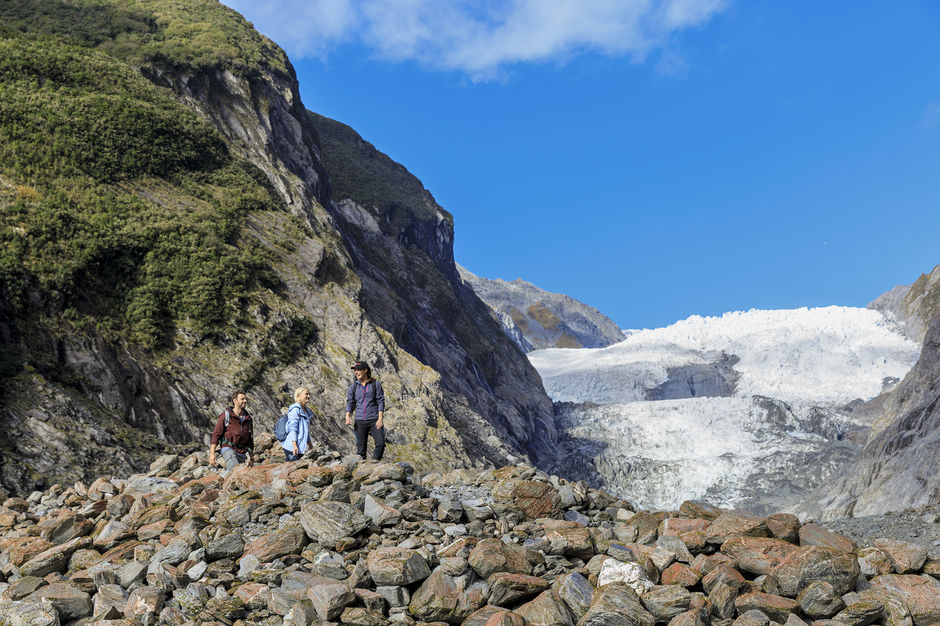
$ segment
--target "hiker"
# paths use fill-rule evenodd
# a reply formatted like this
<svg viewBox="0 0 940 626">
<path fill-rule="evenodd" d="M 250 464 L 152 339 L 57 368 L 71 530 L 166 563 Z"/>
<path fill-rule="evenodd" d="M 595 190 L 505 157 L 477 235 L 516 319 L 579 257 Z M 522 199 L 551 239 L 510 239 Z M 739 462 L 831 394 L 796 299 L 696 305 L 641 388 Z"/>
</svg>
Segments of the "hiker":
<svg viewBox="0 0 940 626">
<path fill-rule="evenodd" d="M 372 436 L 374 441 L 373 460 L 382 460 L 385 446 L 384 418 L 385 404 L 384 393 L 380 382 L 372 378 L 370 367 L 365 362 L 357 361 L 352 367 L 356 378 L 350 385 L 347 391 L 345 422 L 350 426 L 354 425 L 358 453 L 362 460 L 366 458 L 368 435 Z"/>
<path fill-rule="evenodd" d="M 221 444 L 220 454 L 226 465 L 226 470 L 230 470 L 240 463 L 247 462 L 249 467 L 254 466 L 253 418 L 246 408 L 247 402 L 247 397 L 244 391 L 238 390 L 232 395 L 231 406 L 227 407 L 218 417 L 216 425 L 211 438 L 208 461 L 210 466 L 214 466 L 216 462 L 216 447 Z"/>
<path fill-rule="evenodd" d="M 281 444 L 284 451 L 286 461 L 298 461 L 312 444 L 309 431 L 309 423 L 312 416 L 312 410 L 306 406 L 312 396 L 307 388 L 301 387 L 294 392 L 295 403 L 289 407 L 285 440 Z"/>
</svg>

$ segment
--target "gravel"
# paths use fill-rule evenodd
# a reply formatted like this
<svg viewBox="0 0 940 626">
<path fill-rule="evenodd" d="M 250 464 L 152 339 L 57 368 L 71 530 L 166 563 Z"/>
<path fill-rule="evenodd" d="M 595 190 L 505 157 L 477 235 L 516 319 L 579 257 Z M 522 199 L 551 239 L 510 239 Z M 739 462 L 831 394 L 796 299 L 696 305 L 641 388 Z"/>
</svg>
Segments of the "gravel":
<svg viewBox="0 0 940 626">
<path fill-rule="evenodd" d="M 926 547 L 929 559 L 940 559 L 940 502 L 925 507 L 878 515 L 818 522 L 819 525 L 827 529 L 844 535 L 852 539 L 861 546 L 871 546 L 876 538 L 885 538 L 906 541 Z"/>
</svg>

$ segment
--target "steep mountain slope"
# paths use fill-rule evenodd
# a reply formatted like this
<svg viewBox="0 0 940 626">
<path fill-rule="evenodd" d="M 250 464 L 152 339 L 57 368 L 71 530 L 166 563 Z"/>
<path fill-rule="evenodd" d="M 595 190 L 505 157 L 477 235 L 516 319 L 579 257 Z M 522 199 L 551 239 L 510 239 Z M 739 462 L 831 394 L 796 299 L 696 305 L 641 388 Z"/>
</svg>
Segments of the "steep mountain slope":
<svg viewBox="0 0 940 626">
<path fill-rule="evenodd" d="M 373 322 L 390 331 L 397 344 L 440 372 L 452 413 L 465 416 L 465 428 L 484 433 L 486 426 L 474 413 L 489 421 L 499 438 L 528 453 L 536 462 L 552 455 L 555 437 L 551 403 L 534 368 L 490 317 L 486 306 L 459 277 L 453 258 L 453 219 L 406 169 L 375 149 L 348 126 L 310 112 L 310 117 L 321 139 L 324 161 L 334 183 L 334 213 L 363 286 L 360 297 L 363 309 Z"/>
<path fill-rule="evenodd" d="M 623 340 L 623 333 L 615 323 L 597 310 L 566 295 L 548 292 L 520 279 L 510 281 L 486 279 L 475 275 L 462 267 L 458 266 L 461 278 L 470 284 L 476 294 L 492 309 L 507 335 L 526 351 L 549 348 L 601 348 Z"/>
<path fill-rule="evenodd" d="M 246 387 L 261 430 L 270 427 L 299 385 L 311 389 L 315 437 L 343 451 L 352 446 L 340 416 L 352 359 L 367 358 L 386 387 L 389 455 L 429 467 L 467 466 L 541 450 L 522 433 L 533 432 L 552 412 L 537 375 L 471 294 L 454 289 L 450 226 L 430 229 L 419 207 L 398 206 L 387 230 L 366 233 L 341 219 L 347 209 L 334 206 L 315 131 L 300 100 L 293 69 L 282 51 L 233 11 L 215 3 L 156 0 L 38 1 L 0 4 L 0 304 L 0 484 L 19 494 L 45 484 L 140 468 L 169 445 L 203 445 L 212 420 L 234 388 Z M 375 271 L 398 290 L 374 289 L 375 277 L 362 269 L 377 260 L 358 244 L 367 236 L 370 245 L 409 259 L 391 271 Z M 495 434 L 517 432 L 508 449 Z M 443 354 L 456 364 L 448 369 L 432 358 Z M 437 237 L 418 246 L 410 235 Z M 440 324 L 460 310 L 459 324 Z M 440 288 L 408 293 L 427 282 Z"/>
</svg>

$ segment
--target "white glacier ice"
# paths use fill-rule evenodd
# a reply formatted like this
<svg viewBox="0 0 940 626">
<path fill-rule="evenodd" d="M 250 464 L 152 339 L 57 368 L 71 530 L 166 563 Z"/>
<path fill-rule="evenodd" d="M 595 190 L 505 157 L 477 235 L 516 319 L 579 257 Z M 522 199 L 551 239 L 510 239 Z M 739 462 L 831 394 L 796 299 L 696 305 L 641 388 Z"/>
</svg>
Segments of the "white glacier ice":
<svg viewBox="0 0 940 626">
<path fill-rule="evenodd" d="M 644 392 L 666 381 L 668 368 L 713 362 L 723 353 L 740 357 L 734 368 L 740 375 L 734 396 L 762 395 L 798 403 L 835 407 L 858 398 L 867 399 L 881 393 L 885 378 L 902 378 L 916 361 L 920 345 L 902 335 L 895 324 L 878 311 L 859 308 L 832 306 L 789 310 L 755 310 L 727 313 L 719 317 L 694 316 L 664 328 L 632 332 L 624 341 L 602 349 L 553 349 L 530 352 L 529 359 L 539 372 L 549 395 L 556 401 L 607 403 L 646 400 Z"/>
<path fill-rule="evenodd" d="M 716 317 L 691 317 L 665 328 L 630 332 L 623 342 L 601 349 L 541 350 L 528 354 L 554 401 L 570 405 L 558 405 L 558 423 L 564 435 L 559 466 L 584 467 L 570 460 L 578 456 L 589 462 L 604 487 L 645 507 L 673 508 L 685 499 L 704 499 L 721 506 L 747 506 L 755 510 L 788 508 L 858 450 L 856 444 L 845 439 L 845 434 L 867 425 L 840 407 L 856 399 L 868 400 L 883 391 L 886 382 L 902 378 L 916 362 L 920 346 L 902 335 L 892 320 L 874 310 L 837 306 L 807 309 L 735 312 Z M 690 376 L 687 366 L 708 366 L 723 358 L 734 369 L 726 397 L 686 397 L 649 401 L 650 393 L 673 376 Z"/>
</svg>

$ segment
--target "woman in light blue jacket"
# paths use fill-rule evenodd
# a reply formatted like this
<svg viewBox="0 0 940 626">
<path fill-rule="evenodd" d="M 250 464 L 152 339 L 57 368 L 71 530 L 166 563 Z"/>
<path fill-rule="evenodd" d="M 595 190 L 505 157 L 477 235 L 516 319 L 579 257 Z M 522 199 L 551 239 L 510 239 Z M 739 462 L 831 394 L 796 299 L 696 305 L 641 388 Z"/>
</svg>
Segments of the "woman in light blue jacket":
<svg viewBox="0 0 940 626">
<path fill-rule="evenodd" d="M 311 445 L 309 430 L 309 423 L 312 416 L 312 410 L 306 407 L 311 395 L 307 388 L 301 387 L 294 392 L 295 403 L 290 406 L 288 412 L 287 435 L 282 444 L 287 462 L 299 460 Z"/>
</svg>

